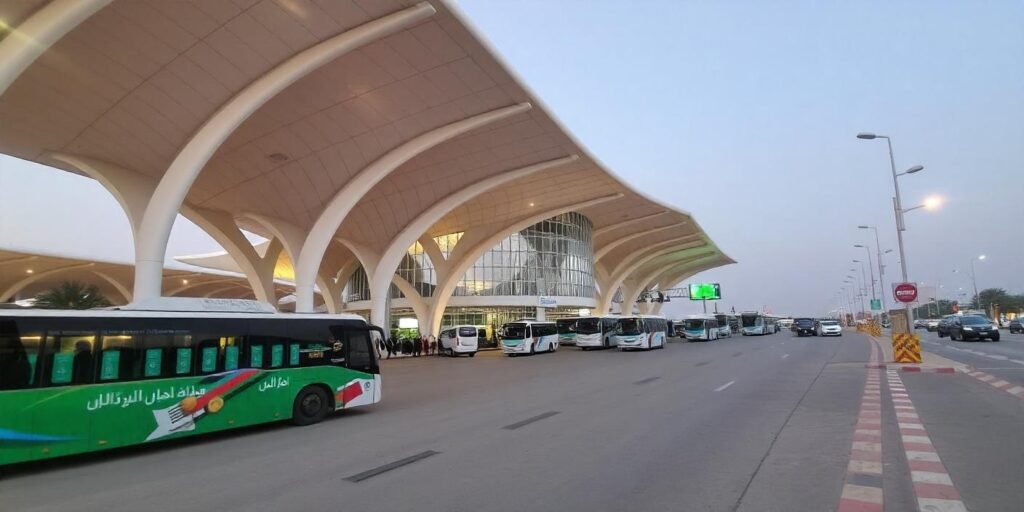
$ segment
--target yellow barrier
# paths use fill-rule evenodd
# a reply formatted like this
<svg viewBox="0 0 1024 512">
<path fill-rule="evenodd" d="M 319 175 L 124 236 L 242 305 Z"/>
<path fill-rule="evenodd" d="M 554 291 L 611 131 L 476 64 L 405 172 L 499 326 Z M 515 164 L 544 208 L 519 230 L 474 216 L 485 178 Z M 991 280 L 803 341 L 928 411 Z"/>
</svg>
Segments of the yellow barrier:
<svg viewBox="0 0 1024 512">
<path fill-rule="evenodd" d="M 921 363 L 921 358 L 920 339 L 918 335 L 910 333 L 899 333 L 892 336 L 892 341 L 894 361 L 898 363 Z"/>
</svg>

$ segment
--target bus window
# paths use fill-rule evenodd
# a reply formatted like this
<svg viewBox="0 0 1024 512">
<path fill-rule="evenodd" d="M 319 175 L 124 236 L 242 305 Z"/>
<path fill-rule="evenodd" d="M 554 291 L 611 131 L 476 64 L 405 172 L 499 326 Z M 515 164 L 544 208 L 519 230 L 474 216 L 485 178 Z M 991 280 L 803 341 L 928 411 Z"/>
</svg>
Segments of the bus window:
<svg viewBox="0 0 1024 512">
<path fill-rule="evenodd" d="M 20 333 L 18 327 L 18 322 L 11 320 L 0 322 L 0 390 L 21 389 L 34 386 L 37 373 L 38 354 L 42 337 L 40 333 Z"/>
<path fill-rule="evenodd" d="M 616 330 L 617 321 L 615 318 L 602 318 L 601 322 L 603 333 L 612 333 Z"/>
<path fill-rule="evenodd" d="M 93 353 L 96 337 L 93 333 L 69 331 L 56 331 L 47 334 L 47 351 L 50 355 L 49 366 L 50 370 L 49 381 L 50 385 L 85 384 L 92 383 L 94 379 L 96 361 Z"/>
<path fill-rule="evenodd" d="M 141 372 L 143 378 L 163 378 L 186 375 L 192 375 L 192 335 L 186 331 L 161 331 L 153 329 L 148 333 L 136 335 L 141 352 L 142 366 Z"/>
<path fill-rule="evenodd" d="M 375 367 L 369 332 L 368 330 L 358 329 L 344 329 L 347 336 L 346 344 L 348 349 L 348 360 L 346 366 L 351 369 L 371 373 L 375 373 Z"/>
<path fill-rule="evenodd" d="M 101 336 L 99 356 L 100 360 L 98 381 L 102 382 L 107 381 L 126 380 L 139 378 L 142 368 L 138 363 L 136 341 L 133 335 L 119 334 L 110 335 L 105 334 Z"/>
<path fill-rule="evenodd" d="M 294 344 L 294 340 L 314 339 L 322 342 L 322 337 L 308 326 L 317 322 L 303 321 L 297 321 L 290 327 L 286 329 L 286 323 L 274 320 L 254 319 L 248 322 L 249 333 L 246 337 L 247 355 L 242 364 L 246 367 L 265 369 L 283 368 L 292 358 L 290 345 Z M 301 348 L 299 348 L 299 364 L 301 364 Z"/>
</svg>

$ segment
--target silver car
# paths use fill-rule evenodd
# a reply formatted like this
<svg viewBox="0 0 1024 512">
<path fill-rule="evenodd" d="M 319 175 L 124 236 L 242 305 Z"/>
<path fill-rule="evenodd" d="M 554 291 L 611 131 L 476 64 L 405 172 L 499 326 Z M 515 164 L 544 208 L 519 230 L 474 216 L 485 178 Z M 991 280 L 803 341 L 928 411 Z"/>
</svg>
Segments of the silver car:
<svg viewBox="0 0 1024 512">
<path fill-rule="evenodd" d="M 837 320 L 820 320 L 817 327 L 819 337 L 820 336 L 842 336 L 842 328 Z"/>
</svg>

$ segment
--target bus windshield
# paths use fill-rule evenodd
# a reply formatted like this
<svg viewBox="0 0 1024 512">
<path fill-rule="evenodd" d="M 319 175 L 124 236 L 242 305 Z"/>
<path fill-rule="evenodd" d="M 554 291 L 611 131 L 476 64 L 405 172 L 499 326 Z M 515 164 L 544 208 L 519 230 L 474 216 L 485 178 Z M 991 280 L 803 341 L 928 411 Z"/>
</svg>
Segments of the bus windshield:
<svg viewBox="0 0 1024 512">
<path fill-rule="evenodd" d="M 742 315 L 741 320 L 743 327 L 752 327 L 760 325 L 759 321 L 760 317 L 756 315 Z"/>
<path fill-rule="evenodd" d="M 502 336 L 506 339 L 525 339 L 526 325 L 522 323 L 513 323 L 511 324 L 506 324 L 503 329 Z"/>
<path fill-rule="evenodd" d="M 578 321 L 576 327 L 577 332 L 581 334 L 597 334 L 601 332 L 601 322 L 599 318 L 584 318 L 579 320 Z"/>
<path fill-rule="evenodd" d="M 690 330 L 703 329 L 705 325 L 705 319 L 686 319 L 685 322 L 685 328 Z"/>
<path fill-rule="evenodd" d="M 622 335 L 638 335 L 642 333 L 643 329 L 640 320 L 635 318 L 628 318 L 619 320 L 618 329 Z"/>
<path fill-rule="evenodd" d="M 569 334 L 577 332 L 577 319 L 562 319 L 556 321 L 557 329 L 559 334 Z"/>
</svg>

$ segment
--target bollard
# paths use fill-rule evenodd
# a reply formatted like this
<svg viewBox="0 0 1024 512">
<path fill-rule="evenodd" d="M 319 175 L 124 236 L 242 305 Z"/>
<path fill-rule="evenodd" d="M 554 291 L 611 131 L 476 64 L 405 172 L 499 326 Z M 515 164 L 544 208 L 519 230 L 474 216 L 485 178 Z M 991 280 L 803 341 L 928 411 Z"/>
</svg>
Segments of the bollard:
<svg viewBox="0 0 1024 512">
<path fill-rule="evenodd" d="M 918 335 L 909 333 L 901 333 L 892 335 L 892 341 L 894 361 L 898 363 L 921 363 L 920 339 Z"/>
</svg>

